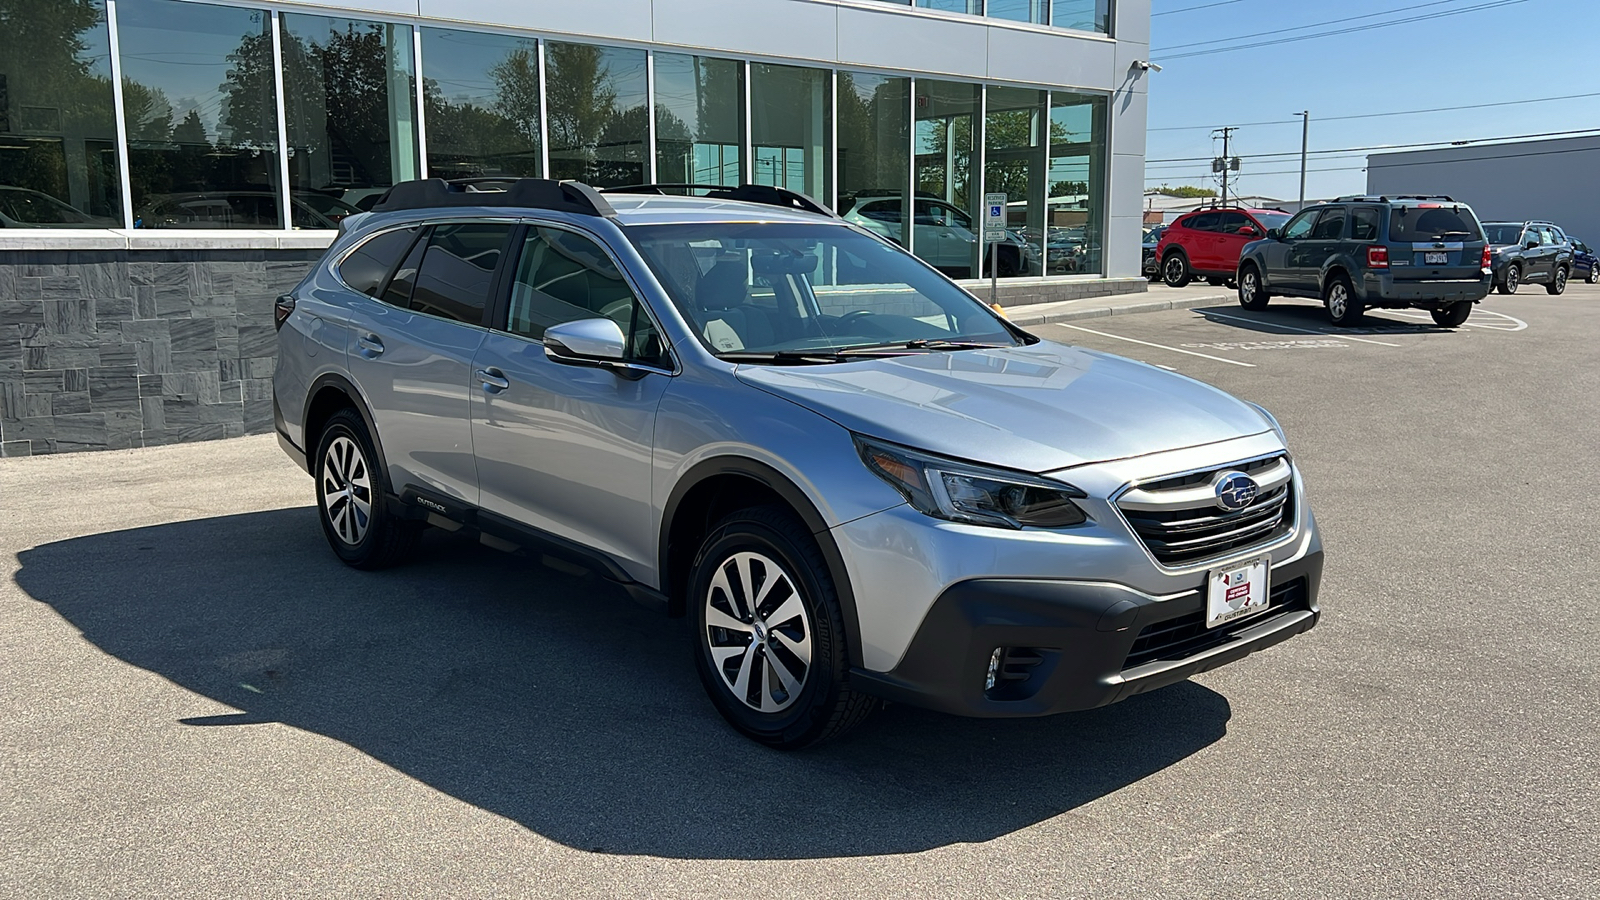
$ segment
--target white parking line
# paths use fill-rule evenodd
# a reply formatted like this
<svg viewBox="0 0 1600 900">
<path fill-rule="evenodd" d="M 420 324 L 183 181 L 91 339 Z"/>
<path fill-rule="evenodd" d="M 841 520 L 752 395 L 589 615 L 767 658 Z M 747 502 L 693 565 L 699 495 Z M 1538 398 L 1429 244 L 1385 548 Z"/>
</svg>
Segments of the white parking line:
<svg viewBox="0 0 1600 900">
<path fill-rule="evenodd" d="M 1055 323 L 1062 327 L 1069 328 L 1100 336 L 1170 351 L 1243 367 L 1257 367 L 1253 364 L 1232 360 L 1206 354 L 1107 333 L 1065 323 Z"/>
<path fill-rule="evenodd" d="M 1399 347 L 1403 345 L 1352 336 L 1341 332 L 1319 331 L 1288 325 L 1272 320 L 1262 320 L 1239 317 L 1213 312 L 1207 312 L 1202 315 L 1207 318 L 1217 318 L 1255 325 L 1268 325 L 1308 334 L 1312 334 L 1344 340 L 1354 341 L 1392 347 Z"/>
</svg>

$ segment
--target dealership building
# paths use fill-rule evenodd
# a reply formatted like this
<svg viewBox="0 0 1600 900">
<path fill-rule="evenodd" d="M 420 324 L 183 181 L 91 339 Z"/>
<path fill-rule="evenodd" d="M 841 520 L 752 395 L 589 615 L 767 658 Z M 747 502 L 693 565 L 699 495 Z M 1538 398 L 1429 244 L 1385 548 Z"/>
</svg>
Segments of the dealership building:
<svg viewBox="0 0 1600 900">
<path fill-rule="evenodd" d="M 770 184 L 802 192 L 879 231 L 959 280 L 999 273 L 1005 306 L 1145 289 L 1139 268 L 1151 0 L 14 0 L 0 0 L 0 450 L 5 456 L 154 445 L 271 430 L 272 300 L 301 278 L 335 236 L 337 224 L 403 179 L 519 177 L 575 179 L 600 187 L 647 183 Z M 986 255 L 979 235 L 986 194 L 1005 194 L 1002 250 Z"/>
</svg>

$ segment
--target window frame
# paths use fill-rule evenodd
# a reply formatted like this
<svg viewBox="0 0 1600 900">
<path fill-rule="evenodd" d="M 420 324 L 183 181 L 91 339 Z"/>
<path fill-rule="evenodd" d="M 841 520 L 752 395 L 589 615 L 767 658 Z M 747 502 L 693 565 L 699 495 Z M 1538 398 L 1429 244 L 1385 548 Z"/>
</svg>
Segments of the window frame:
<svg viewBox="0 0 1600 900">
<path fill-rule="evenodd" d="M 1321 210 L 1306 240 L 1331 241 L 1341 241 L 1346 239 L 1345 234 L 1349 229 L 1350 216 L 1345 206 L 1330 206 Z M 1325 236 L 1320 236 L 1316 233 L 1325 220 L 1336 214 L 1341 218 L 1339 233 L 1331 237 Z"/>
<path fill-rule="evenodd" d="M 600 235 L 568 221 L 524 216 L 517 219 L 518 227 L 513 230 L 509 252 L 505 254 L 485 320 L 485 328 L 493 333 L 544 346 L 543 340 L 509 330 L 510 299 L 520 261 L 527 245 L 527 235 L 533 228 L 545 228 L 564 231 L 589 240 L 599 247 L 621 274 L 624 282 L 655 328 L 661 342 L 668 368 L 631 358 L 605 364 L 610 368 L 620 368 L 676 376 L 684 370 L 661 317 L 653 307 L 648 294 L 630 269 L 622 263 L 614 248 Z"/>
<path fill-rule="evenodd" d="M 1352 240 L 1358 240 L 1374 242 L 1379 241 L 1383 231 L 1383 225 L 1385 218 L 1384 212 L 1381 208 L 1373 206 L 1359 206 L 1350 208 L 1348 229 Z M 1358 215 L 1364 212 L 1371 214 L 1374 218 L 1373 236 L 1369 238 L 1356 238 L 1354 228 Z"/>
<path fill-rule="evenodd" d="M 409 301 L 404 311 L 442 321 L 451 322 L 485 329 L 503 286 L 507 253 L 514 245 L 511 241 L 520 233 L 519 222 L 515 217 L 462 217 L 426 221 L 423 233 L 417 240 L 425 239 L 429 242 L 418 262 L 418 277 L 419 281 L 432 246 L 431 239 L 436 229 L 442 225 L 502 224 L 507 226 L 505 239 L 494 271 L 490 273 L 488 290 L 484 299 L 484 305 L 477 323 L 419 310 L 411 306 Z M 416 247 L 414 242 L 400 262 L 402 265 Z M 389 283 L 386 278 L 383 287 L 385 293 Z M 411 301 L 416 297 L 414 284 Z"/>
<path fill-rule="evenodd" d="M 484 309 L 484 316 L 476 323 L 445 317 L 395 304 L 383 298 L 399 269 L 417 248 L 419 242 L 431 239 L 433 227 L 442 224 L 465 224 L 496 223 L 509 225 L 510 242 L 520 233 L 521 220 L 515 217 L 501 216 L 487 216 L 481 217 L 461 216 L 435 219 L 418 219 L 375 229 L 360 240 L 354 242 L 329 263 L 328 270 L 339 285 L 353 294 L 382 304 L 387 308 L 469 327 L 486 328 L 505 286 L 506 252 L 502 251 L 502 256 L 490 280 L 490 289 Z M 354 288 L 344 281 L 340 270 L 346 259 L 363 245 L 383 234 L 416 227 L 418 233 L 405 248 L 377 286 L 378 296 L 371 295 Z"/>
<path fill-rule="evenodd" d="M 1284 240 L 1305 240 L 1310 239 L 1310 234 L 1314 230 L 1316 222 L 1324 208 L 1313 207 L 1296 213 L 1282 228 L 1280 235 Z M 1304 236 L 1296 237 L 1290 235 L 1290 229 L 1303 219 L 1311 223 L 1308 227 Z"/>
</svg>

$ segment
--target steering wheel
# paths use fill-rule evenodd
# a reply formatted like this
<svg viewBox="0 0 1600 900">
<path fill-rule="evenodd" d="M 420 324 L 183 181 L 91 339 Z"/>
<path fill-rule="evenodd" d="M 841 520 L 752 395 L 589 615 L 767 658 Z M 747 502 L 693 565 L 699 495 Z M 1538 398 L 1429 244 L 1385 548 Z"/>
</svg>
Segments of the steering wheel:
<svg viewBox="0 0 1600 900">
<path fill-rule="evenodd" d="M 839 323 L 842 324 L 850 323 L 875 314 L 872 310 L 858 309 L 846 313 L 839 318 Z"/>
</svg>

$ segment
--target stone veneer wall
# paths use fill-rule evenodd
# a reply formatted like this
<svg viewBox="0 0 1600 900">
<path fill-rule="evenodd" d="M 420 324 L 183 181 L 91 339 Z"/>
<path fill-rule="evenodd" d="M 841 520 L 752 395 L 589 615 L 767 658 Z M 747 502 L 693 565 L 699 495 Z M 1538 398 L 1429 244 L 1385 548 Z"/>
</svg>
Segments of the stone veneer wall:
<svg viewBox="0 0 1600 900">
<path fill-rule="evenodd" d="M 20 456 L 82 450 L 120 449 L 262 433 L 272 430 L 271 379 L 277 342 L 271 310 L 275 298 L 293 287 L 321 254 L 320 250 L 9 250 L 0 252 L 0 456 Z"/>
<path fill-rule="evenodd" d="M 270 311 L 276 297 L 294 287 L 322 253 L 321 249 L 205 250 L 21 250 L 0 250 L 0 456 L 21 456 L 83 450 L 120 449 L 265 433 L 272 429 L 271 382 L 277 342 Z M 1029 278 L 999 283 L 999 302 L 1009 307 L 1145 291 L 1144 278 L 1043 281 Z M 987 301 L 989 283 L 969 280 L 964 286 Z"/>
</svg>

